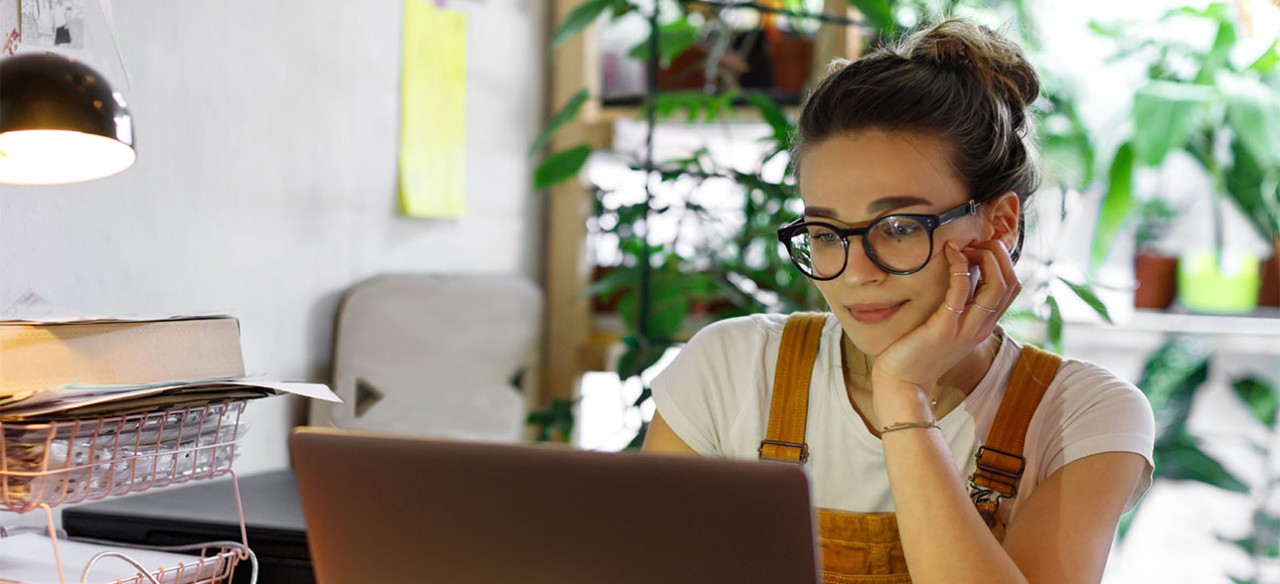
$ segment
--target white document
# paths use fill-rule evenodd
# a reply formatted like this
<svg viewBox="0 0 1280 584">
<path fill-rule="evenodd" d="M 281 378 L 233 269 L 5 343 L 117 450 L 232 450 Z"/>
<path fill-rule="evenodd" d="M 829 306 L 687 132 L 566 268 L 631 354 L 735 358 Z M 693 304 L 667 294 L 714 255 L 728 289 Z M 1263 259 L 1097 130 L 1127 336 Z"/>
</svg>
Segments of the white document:
<svg viewBox="0 0 1280 584">
<path fill-rule="evenodd" d="M 334 402 L 342 402 L 325 384 L 277 381 L 260 381 L 237 378 L 235 379 L 167 382 L 139 385 L 70 385 L 39 391 L 25 398 L 6 402 L 0 405 L 0 415 L 9 418 L 27 418 L 46 415 L 81 407 L 153 396 L 171 395 L 176 396 L 197 392 L 213 392 L 222 388 L 229 392 L 239 389 L 263 389 L 273 396 L 285 393 Z M 182 403 L 175 397 L 175 403 Z"/>
</svg>

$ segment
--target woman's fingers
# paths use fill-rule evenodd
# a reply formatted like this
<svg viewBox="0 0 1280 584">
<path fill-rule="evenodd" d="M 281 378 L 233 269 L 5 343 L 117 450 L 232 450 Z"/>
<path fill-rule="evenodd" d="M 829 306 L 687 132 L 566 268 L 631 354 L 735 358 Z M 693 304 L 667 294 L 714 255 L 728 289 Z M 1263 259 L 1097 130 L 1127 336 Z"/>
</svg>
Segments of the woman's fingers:
<svg viewBox="0 0 1280 584">
<path fill-rule="evenodd" d="M 1008 252 L 1003 243 L 997 240 L 991 240 L 977 243 L 965 249 L 966 258 L 979 266 L 984 277 L 976 289 L 974 300 L 977 309 L 993 316 L 993 320 L 998 320 L 999 316 L 1010 306 L 1021 289 Z"/>
<path fill-rule="evenodd" d="M 942 309 L 948 312 L 948 316 L 955 318 L 962 317 L 966 311 L 972 283 L 969 259 L 960 250 L 954 242 L 949 241 L 945 244 L 944 254 L 947 258 L 950 273 L 949 284 L 945 294 Z"/>
</svg>

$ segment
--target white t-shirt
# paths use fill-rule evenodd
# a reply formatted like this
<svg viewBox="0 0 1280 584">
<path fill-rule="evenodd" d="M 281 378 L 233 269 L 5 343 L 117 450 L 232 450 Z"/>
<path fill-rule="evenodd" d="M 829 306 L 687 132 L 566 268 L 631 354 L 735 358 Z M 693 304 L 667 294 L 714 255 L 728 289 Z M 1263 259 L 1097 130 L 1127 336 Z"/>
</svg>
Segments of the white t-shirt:
<svg viewBox="0 0 1280 584">
<path fill-rule="evenodd" d="M 675 361 L 651 382 L 657 411 L 682 440 L 702 456 L 735 459 L 757 459 L 759 446 L 766 433 L 775 367 L 786 315 L 773 314 L 742 317 L 717 322 L 699 331 L 681 351 Z M 1001 514 L 1011 523 L 1019 507 L 1050 474 L 1067 463 L 1101 452 L 1134 452 L 1147 459 L 1147 471 L 1127 501 L 1126 510 L 1134 506 L 1150 485 L 1155 426 L 1150 403 L 1137 388 L 1096 365 L 1066 359 L 1030 422 L 1023 453 L 1027 463 L 1015 500 L 1001 505 Z M 811 381 L 806 438 L 810 454 L 807 464 L 816 506 L 855 512 L 890 512 L 894 510 L 881 444 L 851 405 L 844 386 L 840 352 L 842 330 L 834 315 L 827 315 Z M 1006 337 L 989 371 L 962 404 L 938 421 L 962 476 L 967 477 L 975 470 L 975 453 L 989 431 L 1023 345 Z"/>
</svg>

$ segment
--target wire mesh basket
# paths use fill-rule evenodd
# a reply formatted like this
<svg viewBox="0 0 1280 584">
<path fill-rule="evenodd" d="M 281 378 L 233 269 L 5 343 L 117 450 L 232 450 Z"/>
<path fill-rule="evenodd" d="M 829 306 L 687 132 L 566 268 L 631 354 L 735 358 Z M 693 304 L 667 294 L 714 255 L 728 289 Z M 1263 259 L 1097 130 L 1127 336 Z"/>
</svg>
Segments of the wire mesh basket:
<svg viewBox="0 0 1280 584">
<path fill-rule="evenodd" d="M 142 566 L 133 577 L 111 577 L 110 584 L 152 584 L 152 580 L 161 584 L 226 584 L 232 580 L 237 566 L 244 555 L 243 550 L 230 545 L 222 547 L 213 545 L 188 551 L 198 551 L 198 555 L 191 556 L 189 560 L 179 560 L 171 565 L 154 568 Z M 94 578 L 93 562 L 90 563 L 81 575 L 89 582 L 101 581 Z M 96 560 L 100 562 L 110 562 L 113 558 L 103 557 Z M 127 556 L 129 552 L 126 548 L 122 555 Z"/>
<path fill-rule="evenodd" d="M 44 505 L 53 506 L 106 498 L 199 479 L 218 477 L 230 471 L 241 432 L 240 419 L 246 402 L 240 400 L 152 412 L 100 418 L 31 423 L 13 422 L 0 424 L 0 511 L 23 513 Z"/>
</svg>

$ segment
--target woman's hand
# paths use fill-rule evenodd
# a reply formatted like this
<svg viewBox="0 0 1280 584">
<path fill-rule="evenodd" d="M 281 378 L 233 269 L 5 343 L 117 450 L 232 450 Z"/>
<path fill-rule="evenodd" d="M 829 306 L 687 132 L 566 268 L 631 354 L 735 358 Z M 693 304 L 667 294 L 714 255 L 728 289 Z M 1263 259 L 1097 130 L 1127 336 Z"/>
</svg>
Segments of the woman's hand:
<svg viewBox="0 0 1280 584">
<path fill-rule="evenodd" d="M 944 301 L 924 324 L 899 339 L 877 357 L 872 371 L 875 405 L 879 419 L 891 422 L 917 421 L 923 405 L 926 414 L 931 391 L 940 378 L 959 363 L 991 335 L 999 319 L 1012 303 L 1021 289 L 1008 249 L 999 239 L 976 242 L 962 251 L 950 240 L 943 247 L 951 275 Z M 982 276 L 969 303 L 971 266 L 979 267 Z"/>
</svg>

